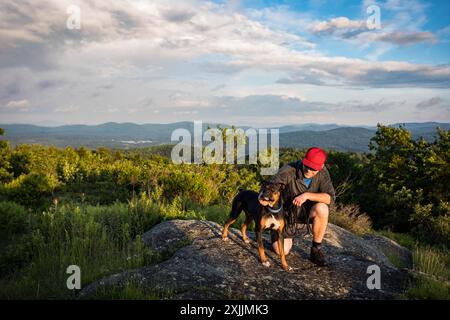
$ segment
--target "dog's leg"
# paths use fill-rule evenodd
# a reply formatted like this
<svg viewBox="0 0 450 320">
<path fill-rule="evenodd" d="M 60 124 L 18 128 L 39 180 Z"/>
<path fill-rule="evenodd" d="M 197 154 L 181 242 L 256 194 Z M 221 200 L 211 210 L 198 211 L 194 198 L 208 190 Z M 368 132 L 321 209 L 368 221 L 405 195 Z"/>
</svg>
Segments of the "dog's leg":
<svg viewBox="0 0 450 320">
<path fill-rule="evenodd" d="M 232 207 L 229 217 L 226 222 L 222 233 L 222 238 L 224 241 L 228 241 L 228 230 L 229 226 L 235 222 L 239 216 L 243 208 L 242 207 L 242 203 L 238 197 L 239 197 L 239 195 L 233 200 Z"/>
<path fill-rule="evenodd" d="M 258 250 L 261 260 L 262 264 L 266 267 L 270 267 L 270 263 L 271 262 L 267 261 L 267 258 L 265 254 L 265 250 L 263 245 L 262 234 L 263 228 L 260 226 L 255 226 L 255 231 L 257 240 Z"/>
<path fill-rule="evenodd" d="M 286 271 L 292 270 L 293 269 L 289 267 L 287 263 L 284 248 L 284 243 L 283 230 L 284 226 L 283 224 L 279 227 L 278 232 L 278 249 L 281 257 L 281 261 L 283 269 Z"/>
<path fill-rule="evenodd" d="M 235 222 L 237 220 L 235 219 L 230 217 L 225 224 L 222 234 L 222 238 L 224 241 L 228 241 L 228 230 L 229 226 Z"/>
<path fill-rule="evenodd" d="M 252 217 L 250 214 L 246 213 L 246 217 L 245 221 L 242 226 L 241 229 L 243 241 L 246 243 L 248 243 L 250 242 L 247 237 L 246 233 L 246 229 L 247 227 L 251 222 L 253 218 Z"/>
</svg>

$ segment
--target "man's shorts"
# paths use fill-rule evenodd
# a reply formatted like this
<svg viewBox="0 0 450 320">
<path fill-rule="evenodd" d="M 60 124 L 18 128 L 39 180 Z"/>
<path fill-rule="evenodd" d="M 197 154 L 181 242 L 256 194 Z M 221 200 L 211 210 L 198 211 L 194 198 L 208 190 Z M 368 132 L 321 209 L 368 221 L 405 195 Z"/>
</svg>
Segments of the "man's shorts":
<svg viewBox="0 0 450 320">
<path fill-rule="evenodd" d="M 289 211 L 286 219 L 286 223 L 285 227 L 283 231 L 283 236 L 286 240 L 286 238 L 294 238 L 297 232 L 296 224 L 308 224 L 306 223 L 312 224 L 313 218 L 309 219 L 311 209 L 317 202 L 308 200 L 300 207 L 296 206 L 292 206 Z M 278 233 L 274 231 L 271 231 L 271 241 L 272 243 L 278 240 Z"/>
</svg>

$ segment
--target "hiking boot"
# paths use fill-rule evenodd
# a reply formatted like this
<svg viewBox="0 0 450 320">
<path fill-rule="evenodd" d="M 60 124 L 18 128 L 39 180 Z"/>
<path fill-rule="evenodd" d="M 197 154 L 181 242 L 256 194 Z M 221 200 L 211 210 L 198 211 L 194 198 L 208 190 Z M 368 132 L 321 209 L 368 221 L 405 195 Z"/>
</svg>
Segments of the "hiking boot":
<svg viewBox="0 0 450 320">
<path fill-rule="evenodd" d="M 314 263 L 319 266 L 326 266 L 327 264 L 323 251 L 319 248 L 313 247 L 311 247 L 310 258 L 310 260 Z"/>
</svg>

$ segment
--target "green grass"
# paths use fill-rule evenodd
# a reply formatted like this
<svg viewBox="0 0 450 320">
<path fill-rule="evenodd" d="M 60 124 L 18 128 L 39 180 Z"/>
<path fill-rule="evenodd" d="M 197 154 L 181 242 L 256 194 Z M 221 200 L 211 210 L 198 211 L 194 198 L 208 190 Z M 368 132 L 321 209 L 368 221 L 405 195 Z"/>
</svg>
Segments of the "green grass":
<svg viewBox="0 0 450 320">
<path fill-rule="evenodd" d="M 383 250 L 383 252 L 386 256 L 391 264 L 395 267 L 399 269 L 407 267 L 400 257 L 396 252 L 389 251 L 387 250 Z"/>
<path fill-rule="evenodd" d="M 450 267 L 449 263 L 450 259 L 450 254 L 448 250 L 439 249 L 427 246 L 416 246 L 413 252 L 413 259 L 414 269 L 421 272 L 434 276 L 434 277 L 443 279 L 449 282 L 450 278 Z"/>
<path fill-rule="evenodd" d="M 399 298 L 404 299 L 429 299 L 450 300 L 450 253 L 448 249 L 444 248 L 420 245 L 416 239 L 410 235 L 385 231 L 377 232 L 377 233 L 385 236 L 412 250 L 413 261 L 412 278 L 409 286 Z M 404 267 L 401 262 L 400 258 L 394 253 L 388 254 L 387 257 L 394 266 L 400 268 Z"/>
<path fill-rule="evenodd" d="M 18 264 L 12 264 L 14 256 L 3 266 L 8 272 L 3 273 L 0 282 L 0 299 L 74 299 L 77 293 L 66 288 L 66 281 L 69 276 L 65 271 L 70 264 L 80 266 L 82 287 L 105 276 L 125 270 L 152 264 L 165 259 L 173 253 L 154 253 L 144 246 L 141 235 L 155 224 L 163 220 L 178 218 L 182 219 L 201 218 L 200 214 L 192 210 L 187 211 L 182 209 L 181 203 L 178 199 L 170 204 L 157 204 L 151 200 L 139 199 L 128 203 L 116 203 L 105 206 L 95 206 L 87 205 L 82 207 L 70 204 L 51 208 L 48 212 L 35 213 L 29 221 L 28 226 L 29 232 L 20 235 L 22 240 L 8 250 L 29 258 Z M 126 292 L 134 290 L 131 285 Z M 23 246 L 23 250 L 16 251 Z"/>
<path fill-rule="evenodd" d="M 410 234 L 402 233 L 398 233 L 390 231 L 382 230 L 378 230 L 373 232 L 375 233 L 375 234 L 387 237 L 388 238 L 393 240 L 399 244 L 411 250 L 413 250 L 417 244 L 417 240 L 412 236 Z"/>
<path fill-rule="evenodd" d="M 414 279 L 414 285 L 407 289 L 404 295 L 405 298 L 415 300 L 450 300 L 450 295 L 449 286 L 444 284 L 443 283 L 423 276 L 419 276 Z"/>
</svg>

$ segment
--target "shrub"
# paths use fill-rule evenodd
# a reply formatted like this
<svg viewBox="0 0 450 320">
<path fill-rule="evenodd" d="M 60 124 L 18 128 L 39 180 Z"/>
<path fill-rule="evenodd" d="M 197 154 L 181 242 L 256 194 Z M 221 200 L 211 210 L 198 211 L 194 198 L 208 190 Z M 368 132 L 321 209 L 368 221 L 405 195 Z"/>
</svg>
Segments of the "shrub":
<svg viewBox="0 0 450 320">
<path fill-rule="evenodd" d="M 332 205 L 330 208 L 330 222 L 339 226 L 356 234 L 361 236 L 367 233 L 371 232 L 371 219 L 365 214 L 360 212 L 359 206 L 352 204 L 347 205 L 341 204 L 336 205 L 338 206 Z"/>
<path fill-rule="evenodd" d="M 24 233 L 28 227 L 28 217 L 29 215 L 25 208 L 22 206 L 13 202 L 7 201 L 2 201 L 0 204 L 0 240 L 5 239 L 9 239 L 11 236 Z"/>
<path fill-rule="evenodd" d="M 52 177 L 44 174 L 32 172 L 32 173 L 26 175 L 22 175 L 4 186 L 4 191 L 9 199 L 15 202 L 29 207 L 42 209 L 49 206 L 51 202 L 51 196 L 53 191 L 57 186 L 58 183 L 55 177 Z"/>
</svg>

